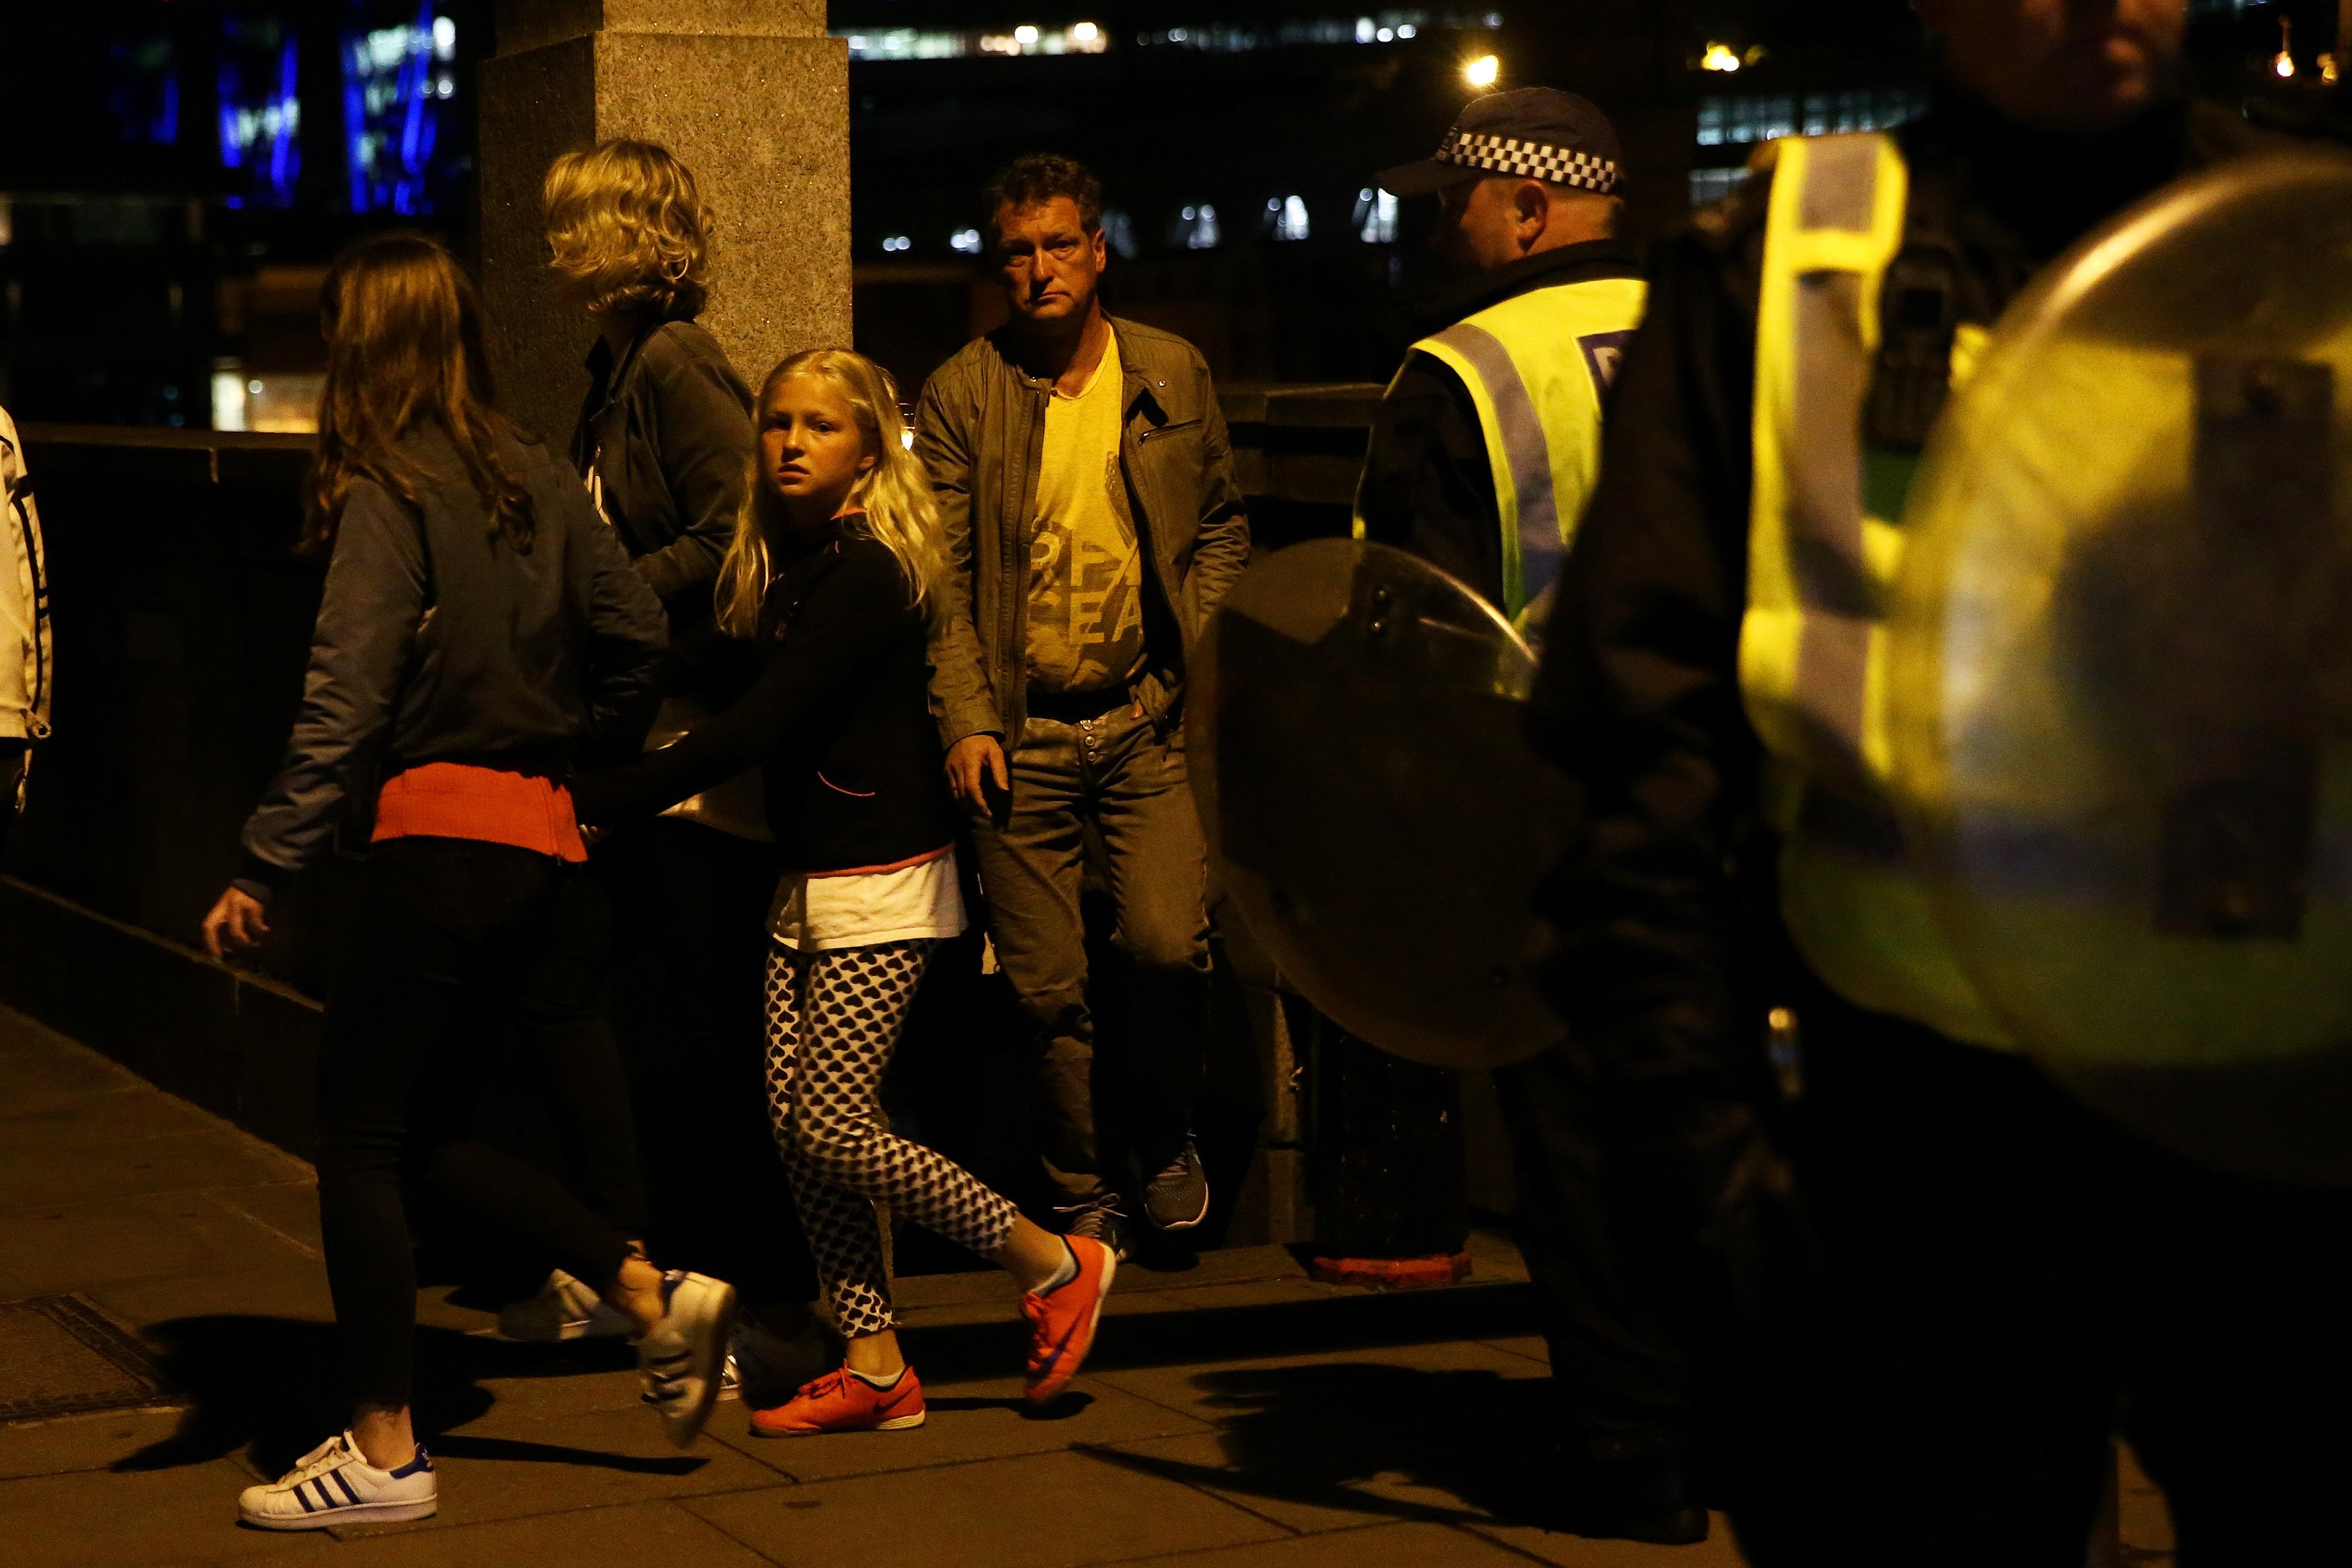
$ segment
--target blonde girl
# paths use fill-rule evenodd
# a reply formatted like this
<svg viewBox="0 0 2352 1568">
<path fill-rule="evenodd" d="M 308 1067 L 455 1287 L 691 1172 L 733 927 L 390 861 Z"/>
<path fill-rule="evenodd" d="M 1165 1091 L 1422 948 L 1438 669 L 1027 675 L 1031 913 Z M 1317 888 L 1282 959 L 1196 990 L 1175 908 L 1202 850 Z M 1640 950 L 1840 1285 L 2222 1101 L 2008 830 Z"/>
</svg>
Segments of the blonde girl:
<svg viewBox="0 0 2352 1568">
<path fill-rule="evenodd" d="M 676 744 L 625 768 L 582 776 L 574 791 L 583 820 L 601 822 L 660 807 L 755 762 L 764 762 L 768 808 L 784 864 L 767 924 L 768 1096 L 772 1119 L 836 1323 L 847 1337 L 846 1364 L 751 1417 L 754 1433 L 776 1437 L 918 1426 L 926 1418 L 919 1385 L 899 1354 L 874 1202 L 970 1248 L 1020 1280 L 1033 1333 L 1028 1396 L 1042 1403 L 1062 1391 L 1088 1350 L 1117 1259 L 1095 1240 L 1050 1235 L 950 1160 L 887 1132 L 877 1092 L 924 969 L 937 946 L 965 928 L 954 863 L 954 821 L 927 699 L 929 601 L 944 565 L 939 518 L 927 481 L 905 444 L 894 382 L 877 365 L 846 350 L 794 354 L 770 373 L 760 394 L 754 479 L 719 580 L 719 623 L 758 648 L 762 672 L 746 697 Z"/>
</svg>

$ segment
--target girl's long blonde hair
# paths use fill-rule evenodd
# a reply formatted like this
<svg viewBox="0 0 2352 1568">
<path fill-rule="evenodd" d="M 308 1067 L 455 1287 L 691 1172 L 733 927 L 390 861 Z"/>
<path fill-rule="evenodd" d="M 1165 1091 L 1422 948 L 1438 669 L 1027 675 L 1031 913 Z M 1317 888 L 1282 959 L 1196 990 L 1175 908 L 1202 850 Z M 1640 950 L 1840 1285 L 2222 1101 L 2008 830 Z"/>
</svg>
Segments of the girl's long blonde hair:
<svg viewBox="0 0 2352 1568">
<path fill-rule="evenodd" d="M 863 510 L 863 517 L 845 517 L 846 530 L 875 539 L 893 552 L 908 582 L 914 605 L 927 603 L 945 568 L 945 549 L 938 508 L 925 469 L 908 447 L 894 379 L 881 366 L 850 350 L 817 349 L 793 354 L 778 364 L 762 382 L 754 410 L 763 410 L 777 387 L 800 375 L 820 378 L 843 393 L 875 465 L 859 478 L 847 497 L 846 511 Z M 762 601 L 772 578 L 769 520 L 778 517 L 782 503 L 766 483 L 755 443 L 746 495 L 715 586 L 716 615 L 722 631 L 747 638 L 756 634 Z"/>
</svg>

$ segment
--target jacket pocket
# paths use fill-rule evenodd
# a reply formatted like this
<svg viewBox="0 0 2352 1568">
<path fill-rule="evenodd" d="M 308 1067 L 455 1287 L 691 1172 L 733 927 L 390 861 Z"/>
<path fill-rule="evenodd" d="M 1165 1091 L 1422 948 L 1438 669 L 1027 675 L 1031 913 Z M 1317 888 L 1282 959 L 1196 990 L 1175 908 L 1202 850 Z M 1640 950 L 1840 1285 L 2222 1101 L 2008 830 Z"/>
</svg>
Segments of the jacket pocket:
<svg viewBox="0 0 2352 1568">
<path fill-rule="evenodd" d="M 1205 421 L 1196 418 L 1188 420 L 1177 421 L 1146 430 L 1137 437 L 1139 445 L 1148 445 L 1167 437 L 1186 434 L 1197 436 L 1202 429 Z"/>
</svg>

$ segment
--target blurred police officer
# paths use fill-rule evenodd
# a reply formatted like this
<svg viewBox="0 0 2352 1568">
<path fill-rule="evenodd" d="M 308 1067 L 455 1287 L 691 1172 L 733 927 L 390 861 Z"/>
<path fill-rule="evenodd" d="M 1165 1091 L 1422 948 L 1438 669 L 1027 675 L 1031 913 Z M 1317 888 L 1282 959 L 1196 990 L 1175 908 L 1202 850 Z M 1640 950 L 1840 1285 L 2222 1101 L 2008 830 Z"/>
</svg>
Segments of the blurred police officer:
<svg viewBox="0 0 2352 1568">
<path fill-rule="evenodd" d="M 1619 141 L 1606 116 L 1582 97 L 1532 86 L 1482 97 L 1466 106 L 1432 158 L 1381 172 L 1379 184 L 1398 195 L 1437 194 L 1443 208 L 1433 243 L 1458 277 L 1426 312 L 1435 330 L 1414 344 L 1381 401 L 1357 497 L 1357 535 L 1416 553 L 1462 580 L 1524 631 L 1540 631 L 1555 578 L 1597 473 L 1602 413 L 1612 376 L 1642 313 L 1645 287 L 1618 230 L 1622 206 Z M 1601 1186 L 1622 1180 L 1618 1155 L 1591 1120 L 1589 1091 L 1565 1059 L 1553 1054 L 1496 1074 L 1514 1145 L 1517 1238 L 1538 1291 L 1559 1409 L 1562 1454 L 1538 1461 L 1538 1500 L 1550 1520 L 1583 1534 L 1679 1543 L 1704 1539 L 1708 1525 L 1689 1476 L 1687 1397 L 1681 1355 L 1610 1223 Z"/>
<path fill-rule="evenodd" d="M 2021 1057 L 1950 952 L 1886 803 L 1882 706 L 1864 700 L 1896 561 L 1905 489 L 1956 368 L 2035 273 L 2104 220 L 2180 174 L 2263 148 L 2233 110 L 2189 102 L 2173 87 L 2184 0 L 1915 0 L 1940 40 L 1946 78 L 1928 114 L 1899 131 L 1780 142 L 1775 163 L 1656 258 L 1647 316 L 1617 386 L 1602 476 L 1561 579 L 1538 700 L 1549 745 L 1584 787 L 1587 834 L 1549 906 L 1564 942 L 1553 985 L 1612 1119 L 1654 1129 L 1660 1193 L 1679 1194 L 1692 1274 L 1756 1283 L 1759 1198 L 1775 1190 L 1759 1082 L 1768 1015 L 1801 1030 L 1803 1087 L 1787 1147 L 1823 1267 L 1795 1339 L 1813 1354 L 1744 1412 L 1730 1502 L 1756 1563 L 2080 1564 L 2118 1423 L 2168 1499 L 2184 1564 L 2340 1561 L 2340 1529 L 2324 1505 L 2352 1458 L 2341 1412 L 2352 1394 L 2352 1219 L 2344 1195 L 2225 1178 L 2153 1148 L 2078 1108 Z M 1776 1367 L 1749 1313 L 1745 1354 L 1724 1357 L 1753 1395 Z"/>
</svg>

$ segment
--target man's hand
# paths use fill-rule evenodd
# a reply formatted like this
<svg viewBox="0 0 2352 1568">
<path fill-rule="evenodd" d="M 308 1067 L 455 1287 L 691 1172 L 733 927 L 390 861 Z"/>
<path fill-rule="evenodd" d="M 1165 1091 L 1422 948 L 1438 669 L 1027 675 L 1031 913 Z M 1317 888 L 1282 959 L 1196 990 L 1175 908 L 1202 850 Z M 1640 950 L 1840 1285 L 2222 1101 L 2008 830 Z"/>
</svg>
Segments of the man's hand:
<svg viewBox="0 0 2352 1568">
<path fill-rule="evenodd" d="M 944 770 L 952 795 L 976 822 L 992 820 L 993 805 L 989 791 L 992 781 L 997 800 L 1009 796 L 1009 773 L 1003 747 L 996 736 L 980 732 L 959 740 L 947 753 Z"/>
<path fill-rule="evenodd" d="M 202 929 L 206 951 L 216 959 L 257 946 L 268 932 L 264 904 L 233 886 L 225 890 L 203 921 Z"/>
</svg>

